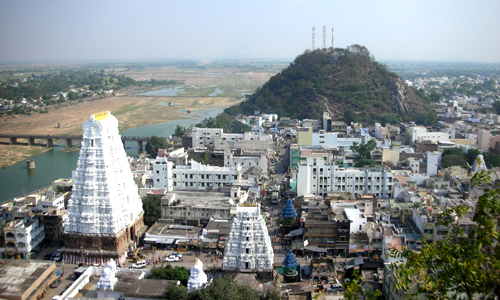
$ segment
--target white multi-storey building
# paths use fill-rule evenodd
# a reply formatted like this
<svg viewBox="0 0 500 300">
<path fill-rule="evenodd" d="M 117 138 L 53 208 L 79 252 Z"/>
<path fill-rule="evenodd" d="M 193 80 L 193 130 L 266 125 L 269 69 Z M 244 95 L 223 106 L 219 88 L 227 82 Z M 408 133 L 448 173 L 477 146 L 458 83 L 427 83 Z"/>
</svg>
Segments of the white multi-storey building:
<svg viewBox="0 0 500 300">
<path fill-rule="evenodd" d="M 379 123 L 375 123 L 375 131 L 374 129 L 375 134 L 375 138 L 379 139 L 383 139 L 387 138 L 388 132 L 387 133 L 387 129 L 385 126 L 381 126 L 381 124 Z"/>
<path fill-rule="evenodd" d="M 38 201 L 37 206 L 38 211 L 45 213 L 50 213 L 48 212 L 56 211 L 56 212 L 64 209 L 64 194 L 60 194 L 58 195 L 53 191 L 49 191 L 44 195 L 42 195 L 41 199 Z"/>
<path fill-rule="evenodd" d="M 236 217 L 233 218 L 228 237 L 225 249 L 222 268 L 226 270 L 265 272 L 272 272 L 274 263 L 274 254 L 269 234 L 264 220 L 260 212 L 260 204 L 238 204 Z"/>
<path fill-rule="evenodd" d="M 376 197 L 384 199 L 393 197 L 393 173 L 388 169 L 383 167 L 375 169 L 364 168 L 352 169 L 345 169 L 323 160 L 317 160 L 313 158 L 307 158 L 306 162 L 301 162 L 298 167 L 297 180 L 297 196 L 308 194 L 319 195 L 325 196 L 327 192 L 341 192 L 350 193 L 353 198 L 357 194 L 367 193 L 374 194 Z"/>
<path fill-rule="evenodd" d="M 259 150 L 274 149 L 274 143 L 272 135 L 252 132 L 246 132 L 241 134 L 235 133 L 223 133 L 223 129 L 217 128 L 200 128 L 194 127 L 192 130 L 192 144 L 194 149 L 202 149 L 208 147 L 212 147 L 215 149 L 226 149 L 237 148 Z"/>
<path fill-rule="evenodd" d="M 194 127 L 192 130 L 192 145 L 194 149 L 200 148 L 204 148 L 208 146 L 209 146 L 213 147 L 214 145 L 215 137 L 220 137 L 223 133 L 223 129 L 219 128 L 200 128 Z"/>
<path fill-rule="evenodd" d="M 263 174 L 266 174 L 268 171 L 268 162 L 267 155 L 261 151 L 257 153 L 253 154 L 250 152 L 235 154 L 234 151 L 228 150 L 224 150 L 224 167 L 234 167 L 241 166 L 241 172 L 244 173 L 252 167 L 256 167 L 261 169 Z"/>
<path fill-rule="evenodd" d="M 439 164 L 441 160 L 442 154 L 442 153 L 438 151 L 434 151 L 432 152 L 427 152 L 427 174 L 430 176 L 436 176 L 437 174 Z"/>
<path fill-rule="evenodd" d="M 414 126 L 409 129 L 410 131 L 410 139 L 413 144 L 415 144 L 421 141 L 426 140 L 432 141 L 435 142 L 441 141 L 442 142 L 448 142 L 450 137 L 448 132 L 428 132 L 426 127 L 418 126 Z"/>
<path fill-rule="evenodd" d="M 125 260 L 128 248 L 138 242 L 138 238 L 144 228 L 142 202 L 139 195 L 118 130 L 118 120 L 107 111 L 92 115 L 83 125 L 83 138 L 76 169 L 73 173 L 74 184 L 72 190 L 72 195 L 68 202 L 68 216 L 65 226 L 65 238 L 66 242 L 65 261 L 74 263 L 79 259 L 85 259 L 87 263 L 101 263 L 111 258 L 116 259 L 119 264 Z M 79 253 L 85 249 L 86 255 Z"/>
<path fill-rule="evenodd" d="M 4 236 L 6 251 L 9 252 L 15 253 L 24 259 L 30 259 L 29 254 L 33 248 L 37 247 L 45 238 L 44 227 L 37 218 L 23 218 L 25 219 L 8 222 L 4 228 Z"/>
<path fill-rule="evenodd" d="M 361 137 L 339 137 L 340 133 L 336 132 L 326 132 L 321 130 L 317 133 L 312 133 L 312 146 L 321 146 L 334 148 L 338 148 L 343 147 L 347 149 L 350 149 L 354 142 L 361 144 L 362 140 Z"/>
<path fill-rule="evenodd" d="M 241 170 L 241 166 L 231 167 L 221 167 L 204 165 L 191 159 L 190 165 L 174 167 L 172 163 L 165 158 L 158 157 L 153 165 L 153 187 L 165 189 L 168 192 L 175 190 L 205 190 L 210 187 L 218 188 L 219 186 L 238 185 L 242 184 Z"/>
</svg>

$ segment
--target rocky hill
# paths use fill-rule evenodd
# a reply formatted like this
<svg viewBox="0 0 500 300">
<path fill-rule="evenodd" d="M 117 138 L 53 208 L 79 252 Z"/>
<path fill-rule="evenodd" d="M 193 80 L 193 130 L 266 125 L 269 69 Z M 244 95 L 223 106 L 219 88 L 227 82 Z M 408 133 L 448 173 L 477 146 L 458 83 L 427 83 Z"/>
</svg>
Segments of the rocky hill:
<svg viewBox="0 0 500 300">
<path fill-rule="evenodd" d="M 298 56 L 286 69 L 274 76 L 251 96 L 248 100 L 225 111 L 230 114 L 242 113 L 251 115 L 255 110 L 264 113 L 276 113 L 280 116 L 287 116 L 300 119 L 309 118 L 320 119 L 324 111 L 328 111 L 335 119 L 342 119 L 347 109 L 354 119 L 369 122 L 379 121 L 390 116 L 392 120 L 411 119 L 415 113 L 425 114 L 424 104 L 425 98 L 422 92 L 416 91 L 410 87 L 397 75 L 387 70 L 385 66 L 375 61 L 366 48 L 359 45 L 353 45 L 346 48 L 326 49 L 307 51 L 303 54 Z"/>
</svg>

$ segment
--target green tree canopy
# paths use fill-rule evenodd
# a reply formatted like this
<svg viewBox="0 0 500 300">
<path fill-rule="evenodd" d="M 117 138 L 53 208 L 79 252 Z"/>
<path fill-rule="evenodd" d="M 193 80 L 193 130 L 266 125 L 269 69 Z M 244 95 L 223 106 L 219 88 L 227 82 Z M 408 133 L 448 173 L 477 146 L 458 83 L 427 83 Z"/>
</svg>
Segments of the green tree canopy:
<svg viewBox="0 0 500 300">
<path fill-rule="evenodd" d="M 364 166 L 374 167 L 378 165 L 379 164 L 375 161 L 371 159 L 367 158 L 364 158 L 357 160 L 354 166 L 355 167 L 366 167 Z"/>
<path fill-rule="evenodd" d="M 260 294 L 256 291 L 245 285 L 240 285 L 230 276 L 227 275 L 219 279 L 213 279 L 212 283 L 199 290 L 188 293 L 186 288 L 183 286 L 172 286 L 168 288 L 165 295 L 165 299 L 172 300 L 253 300 L 279 300 L 284 299 L 278 289 L 268 289 Z"/>
<path fill-rule="evenodd" d="M 475 225 L 462 228 L 457 221 L 470 209 L 463 205 L 448 209 L 440 216 L 438 224 L 451 228 L 448 234 L 442 239 L 436 242 L 429 241 L 418 251 L 405 250 L 401 252 L 394 250 L 390 256 L 403 260 L 391 264 L 391 269 L 396 272 L 396 287 L 406 293 L 408 298 L 413 299 L 418 294 L 423 294 L 429 299 L 500 299 L 500 245 L 498 221 L 500 217 L 500 189 L 486 189 L 484 194 L 480 196 L 475 208 L 475 213 L 472 219 Z M 488 172 L 482 172 L 474 175 L 471 182 L 474 186 L 491 180 Z"/>
<path fill-rule="evenodd" d="M 170 146 L 165 138 L 152 135 L 148 140 L 145 148 L 146 152 L 149 156 L 156 157 L 157 153 L 159 149 L 166 149 Z"/>
<path fill-rule="evenodd" d="M 173 267 L 169 264 L 159 267 L 152 268 L 148 279 L 158 279 L 173 280 L 177 280 L 181 282 L 185 287 L 189 278 L 190 273 L 185 267 L 181 267 L 177 266 Z"/>
<path fill-rule="evenodd" d="M 441 165 L 443 168 L 447 168 L 453 166 L 460 166 L 467 169 L 468 168 L 467 163 L 464 157 L 465 156 L 452 155 L 448 155 L 443 157 L 442 158 Z"/>
<path fill-rule="evenodd" d="M 483 155 L 486 165 L 489 168 L 500 167 L 500 155 L 494 153 L 488 152 L 487 152 L 483 154 Z"/>
<path fill-rule="evenodd" d="M 161 216 L 161 201 L 159 196 L 155 195 L 148 195 L 142 198 L 142 199 L 144 214 L 144 223 L 149 227 L 153 225 Z"/>
<path fill-rule="evenodd" d="M 194 300 L 260 300 L 259 293 L 247 286 L 238 285 L 230 276 L 226 276 L 220 279 L 214 279 L 211 284 L 200 290 L 195 291 L 189 294 L 189 298 L 187 299 Z"/>
<path fill-rule="evenodd" d="M 375 300 L 379 298 L 383 294 L 378 290 L 374 290 L 371 286 L 367 284 L 363 284 L 363 280 L 359 274 L 359 271 L 354 271 L 351 279 L 344 281 L 343 287 L 344 291 L 344 299 L 349 300 L 356 300 L 360 299 L 369 300 Z"/>
<path fill-rule="evenodd" d="M 175 129 L 173 134 L 171 135 L 174 137 L 179 137 L 186 136 L 188 134 L 188 130 L 186 128 L 179 125 L 177 125 Z"/>
<path fill-rule="evenodd" d="M 481 154 L 481 151 L 477 149 L 468 149 L 467 153 L 465 154 L 465 158 L 468 164 L 471 166 L 473 165 L 477 157 L 477 156 Z"/>
<path fill-rule="evenodd" d="M 374 150 L 375 149 L 377 144 L 375 139 L 370 139 L 367 143 L 363 143 L 359 144 L 355 141 L 351 147 L 351 150 L 355 151 L 360 157 L 361 158 L 369 158 L 370 156 L 370 152 Z"/>
<path fill-rule="evenodd" d="M 353 109 L 347 109 L 344 113 L 344 118 L 346 123 L 349 125 L 353 122 L 357 122 L 359 121 L 359 117 L 355 112 Z"/>
</svg>

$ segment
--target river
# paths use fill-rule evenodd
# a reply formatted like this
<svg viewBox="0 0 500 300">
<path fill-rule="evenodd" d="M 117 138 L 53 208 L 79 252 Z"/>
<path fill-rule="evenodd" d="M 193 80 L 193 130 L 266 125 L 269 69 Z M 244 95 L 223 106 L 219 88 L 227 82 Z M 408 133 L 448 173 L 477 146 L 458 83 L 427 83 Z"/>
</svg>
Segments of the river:
<svg viewBox="0 0 500 300">
<path fill-rule="evenodd" d="M 51 150 L 28 159 L 34 159 L 36 168 L 28 171 L 26 159 L 5 169 L 0 170 L 0 203 L 4 202 L 49 185 L 55 180 L 61 178 L 71 178 L 71 171 L 76 168 L 76 163 L 79 155 L 79 151 L 69 152 L 63 152 L 63 143 L 57 145 Z M 223 108 L 211 108 L 187 114 L 179 113 L 180 119 L 175 120 L 158 124 L 150 125 L 129 129 L 121 133 L 122 136 L 131 136 L 148 137 L 154 135 L 163 137 L 167 137 L 171 135 L 177 125 L 188 127 L 192 124 L 196 124 L 209 117 L 214 117 L 222 112 Z M 137 156 L 137 142 L 126 142 L 126 151 L 129 156 Z"/>
</svg>

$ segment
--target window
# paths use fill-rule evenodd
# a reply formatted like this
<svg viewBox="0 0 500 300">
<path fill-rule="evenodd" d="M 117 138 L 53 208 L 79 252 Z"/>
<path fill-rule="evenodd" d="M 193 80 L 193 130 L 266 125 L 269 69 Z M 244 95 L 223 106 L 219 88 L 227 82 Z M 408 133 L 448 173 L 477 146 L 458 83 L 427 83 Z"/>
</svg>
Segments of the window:
<svg viewBox="0 0 500 300">
<path fill-rule="evenodd" d="M 246 254 L 249 254 L 250 253 L 250 249 L 248 248 L 246 248 Z"/>
</svg>

